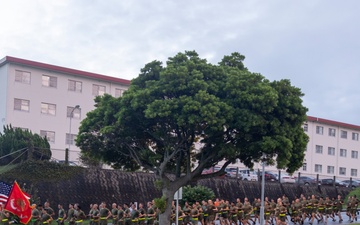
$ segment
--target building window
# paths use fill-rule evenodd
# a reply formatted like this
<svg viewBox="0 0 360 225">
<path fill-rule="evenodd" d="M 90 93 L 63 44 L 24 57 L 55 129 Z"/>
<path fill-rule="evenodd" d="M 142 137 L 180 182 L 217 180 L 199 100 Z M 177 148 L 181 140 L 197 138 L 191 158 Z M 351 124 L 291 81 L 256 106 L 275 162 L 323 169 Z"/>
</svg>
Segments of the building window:
<svg viewBox="0 0 360 225">
<path fill-rule="evenodd" d="M 68 89 L 69 91 L 80 92 L 81 94 L 82 90 L 82 82 L 73 80 L 68 80 Z"/>
<path fill-rule="evenodd" d="M 75 140 L 77 136 L 78 135 L 66 133 L 66 139 L 65 144 L 69 145 L 73 145 L 75 144 Z"/>
<path fill-rule="evenodd" d="M 351 177 L 357 177 L 357 169 L 351 169 Z"/>
<path fill-rule="evenodd" d="M 104 95 L 106 90 L 106 87 L 105 86 L 93 84 L 92 93 L 92 94 L 96 96 L 100 95 Z"/>
<path fill-rule="evenodd" d="M 340 149 L 340 157 L 346 157 L 347 155 L 347 150 L 345 149 Z"/>
<path fill-rule="evenodd" d="M 42 86 L 47 87 L 52 87 L 56 88 L 57 86 L 57 77 L 45 75 L 42 75 Z"/>
<path fill-rule="evenodd" d="M 322 165 L 318 164 L 315 164 L 315 172 L 318 173 L 322 173 Z"/>
<path fill-rule="evenodd" d="M 41 130 L 40 132 L 40 136 L 44 137 L 44 138 L 46 137 L 48 141 L 54 143 L 55 141 L 55 132 L 51 131 L 49 131 Z"/>
<path fill-rule="evenodd" d="M 307 163 L 303 163 L 303 167 L 302 170 L 305 171 L 307 170 Z"/>
<path fill-rule="evenodd" d="M 328 155 L 335 155 L 335 148 L 333 147 L 328 147 Z"/>
<path fill-rule="evenodd" d="M 347 139 L 347 131 L 341 130 L 341 138 Z"/>
<path fill-rule="evenodd" d="M 357 159 L 358 157 L 358 151 L 352 150 L 351 153 L 351 158 Z"/>
<path fill-rule="evenodd" d="M 336 130 L 333 128 L 329 128 L 329 136 L 331 136 L 335 137 L 336 135 Z"/>
<path fill-rule="evenodd" d="M 68 105 L 67 110 L 67 116 L 68 118 L 72 117 L 70 118 L 80 119 L 81 117 L 81 108 L 69 107 Z"/>
<path fill-rule="evenodd" d="M 357 133 L 353 132 L 352 135 L 352 140 L 358 141 L 359 139 L 359 133 Z"/>
<path fill-rule="evenodd" d="M 29 129 L 28 128 L 18 127 L 12 127 L 15 129 L 21 129 L 23 131 L 28 131 Z"/>
<path fill-rule="evenodd" d="M 323 132 L 323 127 L 321 126 L 316 126 L 316 132 L 317 134 L 321 134 L 322 136 Z"/>
<path fill-rule="evenodd" d="M 15 81 L 18 82 L 26 84 L 30 84 L 31 77 L 31 73 L 29 72 L 17 70 L 15 72 Z"/>
<path fill-rule="evenodd" d="M 323 153 L 323 146 L 319 145 L 316 145 L 316 153 L 321 154 Z"/>
<path fill-rule="evenodd" d="M 327 166 L 327 174 L 334 174 L 334 166 Z"/>
<path fill-rule="evenodd" d="M 14 99 L 14 110 L 25 111 L 27 111 L 28 113 L 30 106 L 30 102 L 29 100 L 19 99 Z"/>
<path fill-rule="evenodd" d="M 308 124 L 304 124 L 303 127 L 304 131 L 307 132 L 308 130 Z"/>
<path fill-rule="evenodd" d="M 339 167 L 339 175 L 346 175 L 346 168 L 344 167 Z"/>
<path fill-rule="evenodd" d="M 126 89 L 122 89 L 116 88 L 115 91 L 115 97 L 117 98 L 122 96 L 125 90 Z"/>
<path fill-rule="evenodd" d="M 54 104 L 45 103 L 41 103 L 41 112 L 42 114 L 46 114 L 54 116 L 56 115 L 56 105 Z"/>
</svg>

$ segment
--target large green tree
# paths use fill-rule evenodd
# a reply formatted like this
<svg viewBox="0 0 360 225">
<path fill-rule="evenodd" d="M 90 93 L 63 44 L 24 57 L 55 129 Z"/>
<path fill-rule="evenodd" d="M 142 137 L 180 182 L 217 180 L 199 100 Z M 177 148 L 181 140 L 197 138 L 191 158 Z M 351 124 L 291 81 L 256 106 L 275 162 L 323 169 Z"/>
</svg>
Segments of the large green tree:
<svg viewBox="0 0 360 225">
<path fill-rule="evenodd" d="M 0 135 L 0 164 L 5 165 L 11 163 L 18 163 L 22 161 L 30 159 L 37 160 L 50 160 L 51 156 L 50 144 L 49 144 L 47 139 L 42 137 L 38 134 L 34 134 L 29 130 L 23 130 L 20 128 L 14 128 L 10 125 L 3 126 L 3 131 Z"/>
<path fill-rule="evenodd" d="M 252 167 L 254 162 L 265 160 L 271 164 L 276 163 L 278 168 L 285 168 L 292 173 L 301 166 L 304 156 L 304 152 L 308 139 L 302 128 L 302 124 L 306 119 L 307 110 L 302 104 L 301 98 L 303 94 L 300 89 L 292 86 L 289 80 L 269 81 L 259 74 L 250 72 L 243 64 L 244 56 L 238 53 L 227 56 L 217 65 L 210 64 L 193 51 L 187 51 L 169 58 L 165 66 L 160 61 L 154 61 L 145 65 L 138 77 L 132 80 L 129 90 L 124 93 L 123 97 L 117 98 L 107 95 L 95 98 L 96 108 L 87 114 L 87 118 L 82 121 L 77 140 L 77 144 L 85 155 L 101 159 L 117 168 L 134 170 L 140 167 L 154 172 L 166 203 L 166 211 L 160 215 L 161 224 L 169 224 L 172 200 L 176 190 L 194 180 L 222 174 L 227 166 L 238 159 L 248 167 Z M 215 165 L 222 160 L 223 164 L 221 170 L 212 174 L 201 174 L 204 169 Z"/>
</svg>

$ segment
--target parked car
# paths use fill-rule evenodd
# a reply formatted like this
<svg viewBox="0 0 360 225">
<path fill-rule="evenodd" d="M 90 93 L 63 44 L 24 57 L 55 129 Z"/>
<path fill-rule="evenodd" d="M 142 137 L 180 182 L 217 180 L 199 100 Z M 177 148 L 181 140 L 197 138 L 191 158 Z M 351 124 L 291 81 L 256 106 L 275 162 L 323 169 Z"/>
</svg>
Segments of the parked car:
<svg viewBox="0 0 360 225">
<path fill-rule="evenodd" d="M 235 178 L 238 177 L 236 178 L 241 178 L 241 174 L 238 172 L 238 168 L 230 167 L 231 168 L 226 168 L 225 171 L 226 171 L 226 175 L 227 177 L 231 177 Z"/>
<path fill-rule="evenodd" d="M 334 179 L 328 178 L 326 179 L 321 179 L 321 180 L 320 184 L 323 185 L 334 185 Z M 346 183 L 343 182 L 339 180 L 335 180 L 335 186 L 338 187 L 345 187 L 347 186 Z"/>
<path fill-rule="evenodd" d="M 283 172 L 281 172 L 280 177 L 280 183 L 290 183 L 294 184 L 295 182 L 295 177 L 287 173 Z"/>
<path fill-rule="evenodd" d="M 209 174 L 219 171 L 221 168 L 217 166 L 213 167 L 211 167 L 207 169 L 204 169 L 202 172 L 202 174 Z M 223 176 L 218 176 L 222 178 L 223 178 L 227 175 L 221 175 Z"/>
<path fill-rule="evenodd" d="M 301 176 L 295 179 L 296 183 L 300 184 L 301 185 L 313 185 L 317 184 L 317 182 L 316 178 L 307 176 Z"/>
<path fill-rule="evenodd" d="M 267 171 L 263 172 L 265 173 L 265 177 L 264 175 L 265 181 L 276 181 L 278 180 L 276 175 L 274 173 Z M 261 170 L 259 175 L 260 181 L 262 178 L 262 172 Z"/>
<path fill-rule="evenodd" d="M 244 170 L 239 170 L 239 174 L 241 174 L 241 179 L 247 181 L 258 181 L 258 176 L 257 172 L 253 171 L 255 170 L 246 169 Z"/>
<path fill-rule="evenodd" d="M 341 182 L 343 182 L 348 186 L 346 187 L 350 187 L 350 183 L 351 183 L 351 187 L 354 188 L 356 188 L 360 186 L 360 181 L 356 180 L 350 180 L 352 181 L 348 180 L 344 180 Z"/>
</svg>

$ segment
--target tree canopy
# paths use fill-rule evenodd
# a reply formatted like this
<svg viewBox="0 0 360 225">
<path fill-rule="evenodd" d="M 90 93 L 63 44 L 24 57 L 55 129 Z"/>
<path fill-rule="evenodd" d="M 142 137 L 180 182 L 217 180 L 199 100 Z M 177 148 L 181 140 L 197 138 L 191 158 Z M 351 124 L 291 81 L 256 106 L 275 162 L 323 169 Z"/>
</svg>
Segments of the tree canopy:
<svg viewBox="0 0 360 225">
<path fill-rule="evenodd" d="M 30 130 L 23 130 L 20 128 L 14 128 L 10 125 L 8 125 L 3 127 L 3 133 L 0 133 L 0 163 L 3 165 L 11 163 L 18 163 L 25 160 L 29 159 L 42 160 L 48 160 L 51 158 L 51 154 L 50 145 L 46 139 L 37 134 L 33 134 Z"/>
<path fill-rule="evenodd" d="M 153 61 L 145 65 L 137 78 L 133 79 L 129 88 L 122 97 L 117 98 L 107 95 L 95 98 L 96 108 L 88 114 L 81 124 L 76 142 L 84 154 L 101 159 L 117 168 L 132 170 L 143 168 L 154 172 L 161 182 L 160 186 L 167 201 L 171 201 L 174 193 L 178 188 L 187 184 L 192 180 L 215 176 L 223 173 L 226 166 L 239 160 L 249 167 L 261 160 L 266 160 L 268 164 L 275 164 L 279 168 L 286 168 L 288 172 L 293 172 L 301 166 L 304 158 L 304 152 L 308 139 L 302 128 L 303 123 L 306 119 L 307 108 L 302 105 L 303 94 L 299 88 L 292 86 L 289 80 L 269 81 L 260 74 L 251 72 L 242 64 L 245 57 L 238 53 L 225 56 L 218 65 L 214 65 L 201 58 L 195 51 L 187 51 L 169 58 L 165 66 L 160 61 Z M 202 174 L 203 169 L 213 166 L 223 161 L 223 169 L 213 174 Z"/>
</svg>

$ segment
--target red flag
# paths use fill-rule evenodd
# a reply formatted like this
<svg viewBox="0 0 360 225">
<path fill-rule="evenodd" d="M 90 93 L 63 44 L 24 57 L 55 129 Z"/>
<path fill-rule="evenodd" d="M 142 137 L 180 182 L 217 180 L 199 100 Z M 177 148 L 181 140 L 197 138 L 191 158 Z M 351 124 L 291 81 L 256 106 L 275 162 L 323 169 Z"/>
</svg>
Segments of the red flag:
<svg viewBox="0 0 360 225">
<path fill-rule="evenodd" d="M 16 215 L 20 218 L 20 222 L 24 224 L 26 224 L 30 221 L 31 217 L 32 210 L 30 206 L 30 203 L 27 197 L 22 191 L 19 186 L 17 182 L 15 181 L 11 191 L 9 195 L 8 200 L 4 208 L 6 210 Z"/>
</svg>

